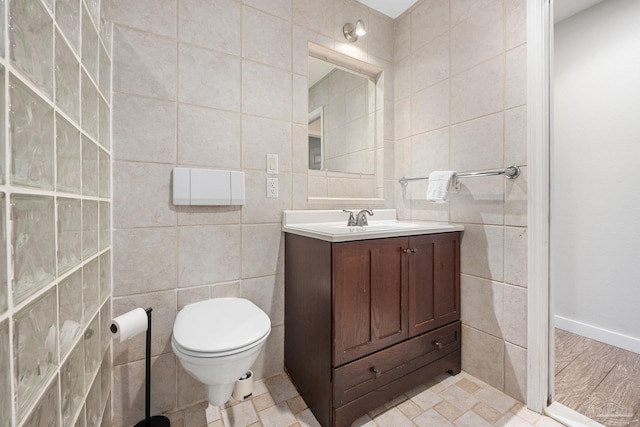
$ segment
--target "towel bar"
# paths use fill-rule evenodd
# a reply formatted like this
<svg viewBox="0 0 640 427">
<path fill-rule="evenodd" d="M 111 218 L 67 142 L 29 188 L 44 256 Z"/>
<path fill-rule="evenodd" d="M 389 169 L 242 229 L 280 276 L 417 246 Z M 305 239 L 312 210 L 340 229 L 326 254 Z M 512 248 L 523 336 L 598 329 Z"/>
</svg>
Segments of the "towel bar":
<svg viewBox="0 0 640 427">
<path fill-rule="evenodd" d="M 505 175 L 509 179 L 513 179 L 517 178 L 520 174 L 520 167 L 515 165 L 510 165 L 504 169 L 496 170 L 483 171 L 469 172 L 458 173 L 457 176 L 461 178 L 470 177 L 481 177 L 486 176 Z M 422 177 L 410 178 L 402 177 L 399 181 L 400 185 L 406 186 L 409 182 L 423 180 L 427 180 L 430 178 L 428 177 Z"/>
</svg>

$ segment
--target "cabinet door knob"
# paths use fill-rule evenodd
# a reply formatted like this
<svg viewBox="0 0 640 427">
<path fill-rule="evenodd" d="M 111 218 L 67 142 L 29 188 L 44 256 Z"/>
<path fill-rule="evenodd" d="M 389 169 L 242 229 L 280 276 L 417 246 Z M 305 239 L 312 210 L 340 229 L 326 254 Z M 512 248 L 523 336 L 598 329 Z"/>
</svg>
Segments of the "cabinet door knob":
<svg viewBox="0 0 640 427">
<path fill-rule="evenodd" d="M 418 249 L 416 248 L 414 248 L 410 251 L 413 253 L 417 253 L 418 251 Z"/>
<path fill-rule="evenodd" d="M 403 249 L 403 251 L 405 254 L 409 254 L 412 253 L 412 249 L 408 248 L 407 249 Z"/>
<path fill-rule="evenodd" d="M 381 373 L 376 367 L 372 367 L 371 370 L 374 373 L 376 378 L 378 378 L 381 374 Z"/>
<path fill-rule="evenodd" d="M 437 349 L 441 349 L 443 345 L 442 343 L 438 341 L 434 341 L 434 345 L 435 345 L 439 348 Z"/>
</svg>

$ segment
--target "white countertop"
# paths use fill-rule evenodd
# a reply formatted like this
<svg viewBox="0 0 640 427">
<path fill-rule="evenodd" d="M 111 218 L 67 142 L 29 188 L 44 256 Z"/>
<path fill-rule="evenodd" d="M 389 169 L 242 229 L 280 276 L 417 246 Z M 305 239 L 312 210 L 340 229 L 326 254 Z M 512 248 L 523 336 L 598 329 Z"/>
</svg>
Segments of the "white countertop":
<svg viewBox="0 0 640 427">
<path fill-rule="evenodd" d="M 346 226 L 349 214 L 338 210 L 291 210 L 283 211 L 282 230 L 286 232 L 331 242 L 339 242 L 416 235 L 460 231 L 464 229 L 461 225 L 434 222 L 414 221 L 397 221 L 395 209 L 373 209 L 374 216 L 368 216 L 368 226 Z M 360 209 L 349 209 L 356 212 Z"/>
</svg>

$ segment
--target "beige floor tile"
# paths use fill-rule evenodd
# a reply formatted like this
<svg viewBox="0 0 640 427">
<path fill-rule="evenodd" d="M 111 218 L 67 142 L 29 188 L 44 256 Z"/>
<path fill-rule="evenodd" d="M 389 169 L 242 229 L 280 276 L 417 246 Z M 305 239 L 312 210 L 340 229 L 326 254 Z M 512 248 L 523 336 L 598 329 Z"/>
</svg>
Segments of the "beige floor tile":
<svg viewBox="0 0 640 427">
<path fill-rule="evenodd" d="M 259 412 L 260 419 L 264 427 L 285 427 L 297 423 L 295 416 L 291 412 L 286 402 L 282 402 Z"/>
<path fill-rule="evenodd" d="M 237 403 L 229 407 L 222 410 L 222 416 L 225 427 L 246 427 L 259 420 L 258 416 L 251 401 L 247 399 L 247 401 Z"/>
<path fill-rule="evenodd" d="M 306 409 L 307 409 L 307 405 L 304 401 L 301 396 L 298 395 L 286 401 L 291 411 L 294 415 L 296 415 Z"/>
<path fill-rule="evenodd" d="M 263 393 L 263 394 L 256 396 L 251 399 L 256 411 L 259 412 L 276 404 L 270 393 Z"/>
<path fill-rule="evenodd" d="M 321 426 L 314 416 L 310 409 L 307 408 L 296 415 L 296 418 L 301 427 L 321 427 Z"/>
<path fill-rule="evenodd" d="M 415 425 L 411 420 L 404 415 L 401 411 L 396 408 L 392 408 L 378 416 L 379 417 L 374 418 L 375 423 L 381 426 L 408 427 L 414 427 Z"/>
<path fill-rule="evenodd" d="M 446 401 L 442 401 L 434 406 L 434 409 L 449 421 L 453 421 L 459 417 L 464 413 L 457 408 L 457 407 Z"/>
<path fill-rule="evenodd" d="M 283 375 L 279 375 L 264 380 L 266 386 L 273 398 L 276 403 L 279 403 L 292 398 L 299 394 L 287 376 Z"/>
<path fill-rule="evenodd" d="M 480 416 L 472 411 L 470 411 L 465 413 L 458 418 L 454 421 L 454 425 L 458 427 L 490 427 L 493 425 L 488 422 Z"/>
<path fill-rule="evenodd" d="M 564 425 L 550 418 L 546 417 L 541 417 L 534 425 L 537 427 L 564 427 Z"/>
<path fill-rule="evenodd" d="M 495 409 L 504 414 L 512 407 L 514 406 L 517 401 L 509 396 L 503 393 L 496 389 L 489 386 L 485 386 L 474 394 L 479 400 L 484 402 Z"/>
<path fill-rule="evenodd" d="M 540 419 L 541 415 L 530 410 L 521 402 L 517 402 L 510 410 L 510 411 L 526 421 L 533 424 Z"/>
<path fill-rule="evenodd" d="M 423 409 L 411 400 L 406 400 L 398 405 L 398 409 L 410 419 L 412 419 L 423 413 L 424 411 Z"/>
<path fill-rule="evenodd" d="M 221 420 L 217 420 L 212 422 L 211 422 L 207 424 L 207 427 L 225 427 L 223 421 Z M 173 424 L 170 425 L 173 427 Z"/>
<path fill-rule="evenodd" d="M 419 416 L 413 419 L 417 426 L 422 427 L 448 427 L 454 425 L 432 408 L 428 410 Z"/>
<path fill-rule="evenodd" d="M 453 385 L 439 392 L 439 396 L 450 403 L 457 408 L 463 413 L 469 411 L 475 405 L 479 402 L 479 399 L 473 395 L 460 388 L 455 385 Z"/>
<path fill-rule="evenodd" d="M 530 427 L 533 425 L 516 415 L 510 412 L 508 412 L 494 424 L 497 427 Z"/>
<path fill-rule="evenodd" d="M 458 381 L 455 385 L 468 393 L 472 394 L 479 390 L 481 387 L 480 385 L 466 378 L 462 378 L 462 379 Z"/>
<path fill-rule="evenodd" d="M 483 402 L 480 402 L 473 407 L 473 412 L 474 412 L 490 423 L 493 424 L 499 420 L 502 416 L 504 415 L 492 407 Z"/>
<path fill-rule="evenodd" d="M 351 427 L 377 427 L 377 424 L 368 416 L 370 415 L 364 415 L 353 422 Z"/>
<path fill-rule="evenodd" d="M 424 410 L 428 410 L 443 400 L 440 396 L 430 389 L 427 389 L 410 399 Z"/>
</svg>

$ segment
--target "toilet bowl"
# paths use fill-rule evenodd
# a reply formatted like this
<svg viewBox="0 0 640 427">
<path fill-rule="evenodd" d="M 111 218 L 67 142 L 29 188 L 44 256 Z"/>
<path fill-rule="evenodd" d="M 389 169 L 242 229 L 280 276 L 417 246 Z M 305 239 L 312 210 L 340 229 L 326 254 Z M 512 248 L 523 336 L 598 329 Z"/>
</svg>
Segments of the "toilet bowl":
<svg viewBox="0 0 640 427">
<path fill-rule="evenodd" d="M 228 401 L 231 396 L 236 381 L 248 371 L 257 358 L 271 330 L 270 318 L 259 308 L 249 300 L 241 298 L 218 298 L 187 305 L 178 314 L 174 324 L 172 340 L 172 349 L 186 371 L 206 386 L 209 402 L 213 405 L 219 406 Z"/>
</svg>

